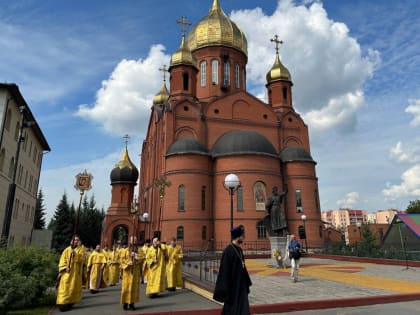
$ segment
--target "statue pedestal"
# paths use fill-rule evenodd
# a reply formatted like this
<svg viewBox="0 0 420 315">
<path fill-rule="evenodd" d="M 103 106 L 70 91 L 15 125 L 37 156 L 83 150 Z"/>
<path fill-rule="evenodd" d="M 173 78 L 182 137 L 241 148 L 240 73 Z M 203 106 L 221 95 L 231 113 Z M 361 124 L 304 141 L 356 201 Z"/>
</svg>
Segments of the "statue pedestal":
<svg viewBox="0 0 420 315">
<path fill-rule="evenodd" d="M 275 267 L 279 266 L 278 265 L 276 259 L 273 255 L 276 250 L 280 252 L 284 266 L 286 266 L 290 264 L 288 253 L 287 245 L 289 241 L 289 235 L 286 236 L 271 236 L 269 237 L 271 250 L 271 257 L 272 265 Z"/>
</svg>

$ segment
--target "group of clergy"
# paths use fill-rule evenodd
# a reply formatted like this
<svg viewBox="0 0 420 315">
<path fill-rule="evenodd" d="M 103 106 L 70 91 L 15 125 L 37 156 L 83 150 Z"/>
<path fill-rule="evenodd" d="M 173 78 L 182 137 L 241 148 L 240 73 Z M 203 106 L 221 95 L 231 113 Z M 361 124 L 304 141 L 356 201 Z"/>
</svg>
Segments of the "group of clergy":
<svg viewBox="0 0 420 315">
<path fill-rule="evenodd" d="M 113 245 L 112 251 L 105 245 L 103 249 L 99 244 L 93 251 L 86 250 L 82 243 L 77 235 L 72 238 L 70 246 L 65 249 L 60 257 L 57 282 L 57 306 L 62 311 L 69 311 L 74 304 L 82 299 L 82 287 L 86 287 L 92 293 L 96 293 L 103 287 L 116 285 L 121 278 L 121 293 L 120 302 L 125 310 L 135 310 L 135 302 L 139 302 L 140 283 L 146 283 L 146 295 L 152 299 L 165 290 L 175 291 L 177 287 L 182 287 L 182 260 L 183 256 L 182 247 L 176 243 L 176 239 L 172 238 L 168 244 L 161 243 L 158 237 L 154 237 L 151 242 L 147 240 L 143 246 L 138 246 L 136 237 L 130 237 L 127 246 Z"/>
</svg>

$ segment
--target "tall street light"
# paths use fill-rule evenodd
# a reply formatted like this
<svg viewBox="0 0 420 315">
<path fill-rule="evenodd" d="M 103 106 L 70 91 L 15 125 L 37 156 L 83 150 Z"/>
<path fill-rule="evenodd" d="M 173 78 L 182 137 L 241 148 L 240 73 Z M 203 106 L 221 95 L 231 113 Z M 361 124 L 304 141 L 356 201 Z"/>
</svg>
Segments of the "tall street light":
<svg viewBox="0 0 420 315">
<path fill-rule="evenodd" d="M 27 118 L 27 110 L 25 106 L 20 106 L 19 111 L 21 116 L 20 123 L 19 133 L 17 141 L 17 146 L 14 164 L 13 167 L 12 180 L 9 186 L 4 218 L 2 231 L 0 243 L 0 247 L 7 247 L 10 229 L 12 214 L 14 203 L 16 188 L 16 177 L 21 145 L 25 141 L 25 137 L 23 135 L 23 129 L 35 125 L 36 121 L 29 121 Z"/>
<path fill-rule="evenodd" d="M 224 187 L 229 190 L 230 200 L 230 228 L 232 231 L 233 227 L 233 199 L 234 191 L 238 189 L 240 186 L 240 181 L 237 175 L 232 173 L 226 176 L 224 182 Z"/>
<path fill-rule="evenodd" d="M 302 214 L 301 216 L 302 222 L 303 220 L 304 234 L 303 232 L 305 243 L 305 251 L 307 254 L 307 241 L 306 228 L 306 224 L 307 216 L 304 214 Z"/>
</svg>

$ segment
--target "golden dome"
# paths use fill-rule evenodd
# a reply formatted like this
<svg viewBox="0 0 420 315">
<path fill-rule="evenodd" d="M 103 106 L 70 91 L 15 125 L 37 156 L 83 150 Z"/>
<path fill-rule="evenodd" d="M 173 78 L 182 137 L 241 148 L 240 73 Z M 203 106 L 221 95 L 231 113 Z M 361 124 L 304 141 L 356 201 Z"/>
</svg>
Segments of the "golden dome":
<svg viewBox="0 0 420 315">
<path fill-rule="evenodd" d="M 126 147 L 119 162 L 115 165 L 115 168 L 123 169 L 123 168 L 127 167 L 131 169 L 136 169 L 136 167 L 132 162 L 129 157 L 128 152 L 128 151 L 127 147 Z"/>
<path fill-rule="evenodd" d="M 240 50 L 247 56 L 247 40 L 243 32 L 234 22 L 229 19 L 220 6 L 218 0 L 214 0 L 211 8 L 207 16 L 202 19 L 193 27 L 188 36 L 187 44 L 191 51 L 193 51 L 199 48 L 208 46 L 221 45 L 228 46 Z"/>
<path fill-rule="evenodd" d="M 153 104 L 156 105 L 163 104 L 167 101 L 169 97 L 169 93 L 166 87 L 166 85 L 165 81 L 164 81 L 160 90 L 153 98 Z"/>
<path fill-rule="evenodd" d="M 182 40 L 181 44 L 179 48 L 176 52 L 172 54 L 170 65 L 171 66 L 173 66 L 181 64 L 187 65 L 191 65 L 195 66 L 196 65 L 196 61 L 194 57 L 192 55 L 191 51 L 188 47 L 185 42 L 185 36 L 182 36 Z"/>
<path fill-rule="evenodd" d="M 267 82 L 268 83 L 279 80 L 291 81 L 291 76 L 288 69 L 280 62 L 279 54 L 277 52 L 276 55 L 275 61 L 271 69 L 267 74 L 266 76 Z"/>
</svg>

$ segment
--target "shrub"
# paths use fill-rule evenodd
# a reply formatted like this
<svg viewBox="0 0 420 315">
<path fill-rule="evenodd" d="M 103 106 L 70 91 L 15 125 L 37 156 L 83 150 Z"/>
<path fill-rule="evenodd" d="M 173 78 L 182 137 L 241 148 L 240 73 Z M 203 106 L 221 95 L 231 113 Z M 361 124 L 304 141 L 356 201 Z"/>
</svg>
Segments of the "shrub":
<svg viewBox="0 0 420 315">
<path fill-rule="evenodd" d="M 18 309 L 30 306 L 36 306 L 41 303 L 48 289 L 54 286 L 57 272 L 58 256 L 50 250 L 44 247 L 38 247 L 32 246 L 30 247 L 16 247 L 0 250 L 0 313 L 4 313 L 12 309 Z"/>
</svg>

